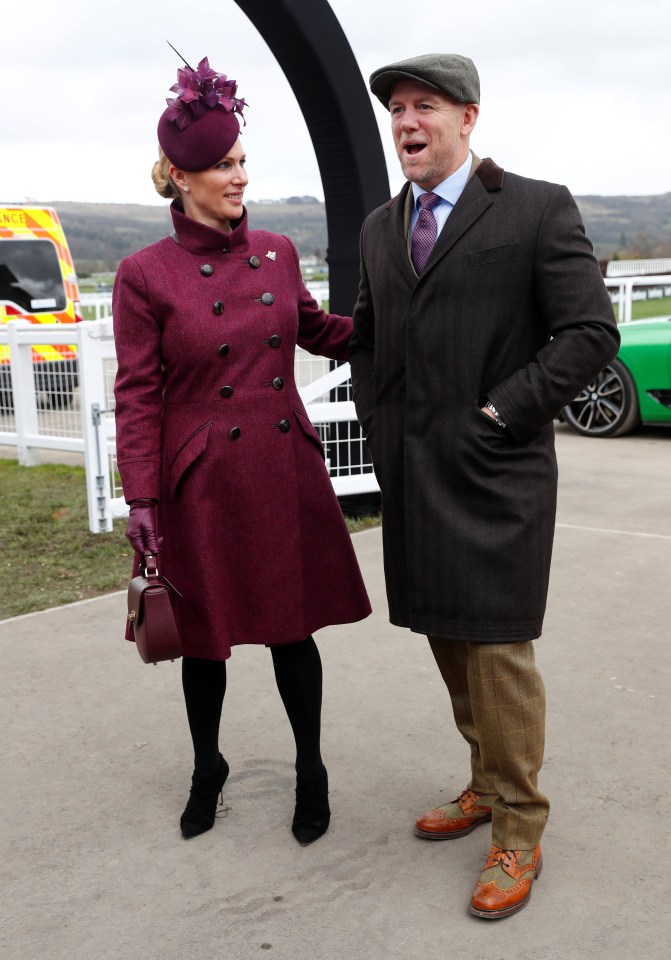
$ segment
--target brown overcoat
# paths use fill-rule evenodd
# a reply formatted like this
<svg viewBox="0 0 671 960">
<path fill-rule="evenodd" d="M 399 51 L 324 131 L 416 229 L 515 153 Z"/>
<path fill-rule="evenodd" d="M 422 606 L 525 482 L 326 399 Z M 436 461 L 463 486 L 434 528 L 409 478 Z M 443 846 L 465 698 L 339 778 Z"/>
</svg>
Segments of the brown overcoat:
<svg viewBox="0 0 671 960">
<path fill-rule="evenodd" d="M 295 248 L 287 238 L 261 231 L 248 231 L 246 213 L 230 235 L 205 226 L 172 209 L 175 234 L 122 261 L 115 282 L 113 312 L 118 371 L 115 387 L 118 464 L 126 500 L 157 498 L 159 531 L 164 540 L 158 568 L 182 594 L 179 610 L 185 655 L 226 660 L 234 644 L 297 642 L 325 625 L 360 620 L 371 611 L 349 536 L 324 463 L 322 443 L 301 402 L 294 379 L 295 345 L 340 361 L 347 359 L 351 319 L 323 313 L 304 287 Z"/>
<path fill-rule="evenodd" d="M 421 278 L 416 276 L 408 253 L 409 183 L 397 197 L 368 216 L 361 237 L 361 287 L 355 311 L 351 358 L 354 396 L 382 492 L 385 573 L 391 622 L 422 633 L 468 641 L 523 641 L 540 636 L 546 601 L 554 529 L 557 481 L 553 418 L 616 353 L 619 339 L 610 301 L 575 204 L 567 188 L 506 173 L 489 160 L 474 159 L 470 180 L 443 228 Z M 479 409 L 488 397 L 507 424 L 505 431 Z"/>
</svg>

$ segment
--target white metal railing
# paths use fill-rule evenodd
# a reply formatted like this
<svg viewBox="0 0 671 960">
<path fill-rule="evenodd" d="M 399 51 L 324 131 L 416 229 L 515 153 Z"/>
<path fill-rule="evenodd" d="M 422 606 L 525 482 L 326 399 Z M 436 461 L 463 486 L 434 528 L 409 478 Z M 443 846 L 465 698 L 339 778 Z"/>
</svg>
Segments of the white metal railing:
<svg viewBox="0 0 671 960">
<path fill-rule="evenodd" d="M 27 467 L 40 463 L 40 449 L 82 452 L 86 469 L 89 527 L 93 533 L 111 531 L 114 518 L 127 514 L 116 470 L 116 454 L 113 385 L 117 365 L 111 319 L 68 325 L 34 325 L 22 319 L 0 326 L 0 345 L 8 345 L 10 363 L 0 365 L 0 444 L 16 446 L 19 462 Z M 379 489 L 356 418 L 351 392 L 349 363 L 330 370 L 332 362 L 297 349 L 295 372 L 298 388 L 309 415 L 324 442 L 327 466 L 337 496 L 372 493 Z M 38 371 L 39 361 L 32 348 L 44 345 L 71 345 L 77 360 L 52 361 L 48 379 Z"/>
<path fill-rule="evenodd" d="M 611 278 L 627 276 L 629 277 L 637 275 L 656 275 L 665 274 L 671 271 L 671 258 L 661 258 L 659 259 L 648 259 L 609 261 L 606 270 L 606 277 Z"/>
<path fill-rule="evenodd" d="M 604 282 L 611 293 L 611 300 L 617 308 L 617 315 L 618 323 L 626 323 L 632 321 L 632 304 L 634 300 L 655 299 L 671 296 L 671 274 L 661 274 L 659 275 L 646 275 L 619 277 L 607 277 Z"/>
<path fill-rule="evenodd" d="M 85 458 L 89 525 L 91 532 L 106 532 L 112 529 L 110 470 L 109 445 L 114 442 L 113 418 L 111 414 L 110 367 L 115 364 L 115 352 L 110 321 L 84 322 L 74 325 L 33 324 L 19 319 L 0 326 L 0 343 L 9 346 L 9 367 L 3 365 L 4 385 L 0 415 L 0 444 L 16 446 L 19 462 L 27 467 L 40 463 L 40 449 L 82 452 Z M 44 364 L 32 349 L 44 345 L 70 345 L 76 350 L 76 360 L 51 360 L 47 377 L 42 370 Z M 107 412 L 106 429 L 101 430 L 94 416 L 94 410 Z M 67 363 L 67 374 L 61 369 Z"/>
<path fill-rule="evenodd" d="M 112 293 L 101 292 L 99 293 L 80 293 L 80 303 L 83 308 L 93 309 L 95 314 L 95 320 L 105 319 L 112 316 Z"/>
</svg>

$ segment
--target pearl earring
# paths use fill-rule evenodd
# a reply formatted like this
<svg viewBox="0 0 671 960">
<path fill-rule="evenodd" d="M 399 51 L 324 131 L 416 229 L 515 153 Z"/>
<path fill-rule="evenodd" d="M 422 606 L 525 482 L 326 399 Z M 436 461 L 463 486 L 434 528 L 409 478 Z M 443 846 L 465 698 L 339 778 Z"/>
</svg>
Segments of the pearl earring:
<svg viewBox="0 0 671 960">
<path fill-rule="evenodd" d="M 188 186 L 184 186 L 184 191 L 188 193 L 190 191 L 190 187 Z"/>
</svg>

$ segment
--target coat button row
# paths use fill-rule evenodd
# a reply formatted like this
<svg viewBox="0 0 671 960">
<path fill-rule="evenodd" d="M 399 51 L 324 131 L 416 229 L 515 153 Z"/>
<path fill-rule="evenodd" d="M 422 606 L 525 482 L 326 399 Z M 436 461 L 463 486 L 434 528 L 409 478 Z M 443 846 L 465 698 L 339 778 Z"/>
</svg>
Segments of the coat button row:
<svg viewBox="0 0 671 960">
<path fill-rule="evenodd" d="M 217 315 L 221 315 L 224 311 L 224 303 L 218 299 L 213 305 L 213 312 Z"/>
<path fill-rule="evenodd" d="M 283 433 L 289 432 L 290 428 L 290 423 L 288 419 L 283 419 L 278 423 L 273 425 L 273 428 L 277 428 Z M 241 428 L 236 426 L 229 431 L 229 435 L 230 439 L 235 440 L 241 436 Z"/>
<path fill-rule="evenodd" d="M 269 292 L 264 292 L 260 298 L 255 298 L 254 302 L 259 302 L 265 305 L 271 305 L 274 303 L 275 299 L 273 294 Z"/>
<path fill-rule="evenodd" d="M 233 395 L 234 391 L 232 387 L 227 385 L 220 388 L 220 395 L 224 398 L 229 398 Z"/>
<path fill-rule="evenodd" d="M 267 340 L 261 341 L 268 344 L 271 348 L 278 348 L 281 343 L 281 337 L 278 335 L 273 335 Z M 230 350 L 230 345 L 227 343 L 223 343 L 218 349 L 218 354 L 223 357 L 227 355 Z M 280 389 L 283 385 L 282 379 L 278 377 L 272 383 L 275 389 Z"/>
</svg>

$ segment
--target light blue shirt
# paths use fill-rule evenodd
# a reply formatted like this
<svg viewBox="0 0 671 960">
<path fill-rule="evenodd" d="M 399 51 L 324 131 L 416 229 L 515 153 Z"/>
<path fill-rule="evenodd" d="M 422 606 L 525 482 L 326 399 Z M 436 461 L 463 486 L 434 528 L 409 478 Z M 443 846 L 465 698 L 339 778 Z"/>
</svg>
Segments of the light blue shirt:
<svg viewBox="0 0 671 960">
<path fill-rule="evenodd" d="M 411 234 L 419 215 L 418 197 L 427 192 L 431 192 L 441 197 L 441 201 L 432 208 L 437 224 L 437 236 L 439 235 L 447 219 L 465 187 L 467 182 L 472 164 L 472 156 L 470 151 L 467 158 L 460 168 L 430 191 L 425 191 L 415 183 L 411 183 L 414 201 L 410 222 L 410 230 Z"/>
</svg>

